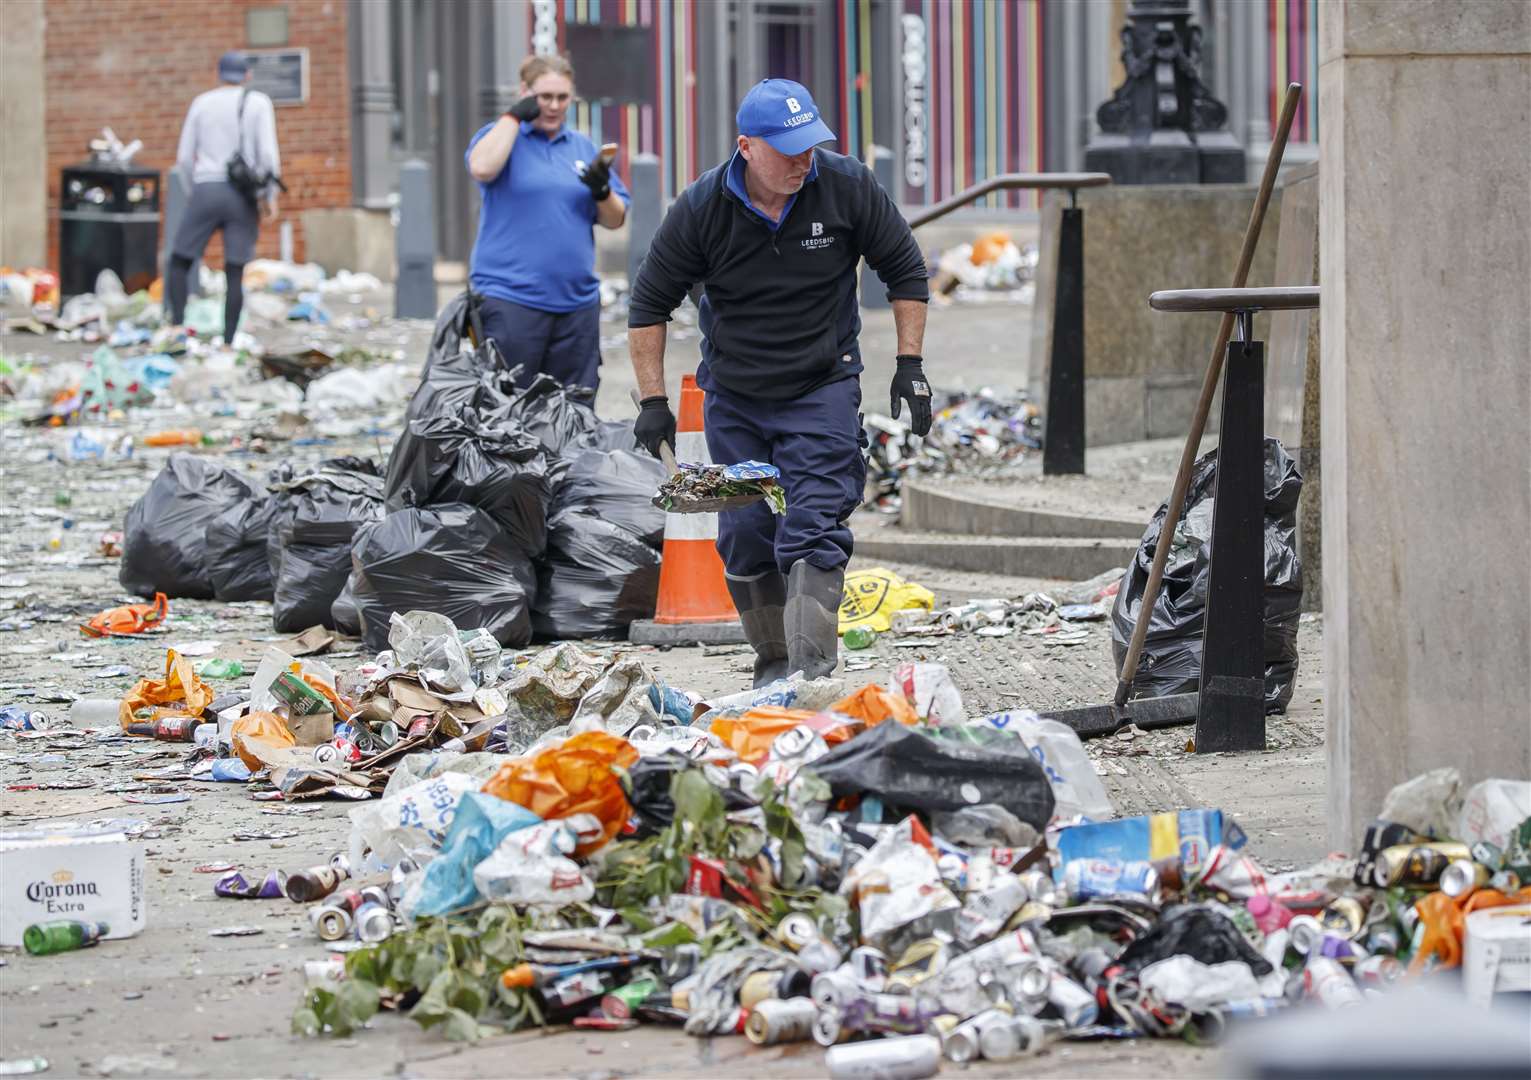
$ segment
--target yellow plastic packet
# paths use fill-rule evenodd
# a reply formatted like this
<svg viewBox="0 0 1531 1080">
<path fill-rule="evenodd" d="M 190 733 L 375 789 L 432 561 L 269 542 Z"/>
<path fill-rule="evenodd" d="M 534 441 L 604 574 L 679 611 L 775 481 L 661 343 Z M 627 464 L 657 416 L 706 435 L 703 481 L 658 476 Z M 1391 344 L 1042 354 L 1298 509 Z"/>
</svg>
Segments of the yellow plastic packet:
<svg viewBox="0 0 1531 1080">
<path fill-rule="evenodd" d="M 269 712 L 255 711 L 236 719 L 231 727 L 230 740 L 235 753 L 253 772 L 267 767 L 251 743 L 260 743 L 272 749 L 282 749 L 297 746 L 296 740 L 285 722 L 278 716 Z"/>
<path fill-rule="evenodd" d="M 890 631 L 893 613 L 912 608 L 930 611 L 935 603 L 934 593 L 922 586 L 906 581 L 886 568 L 874 568 L 850 573 L 845 576 L 839 613 L 838 632 L 842 634 L 855 627 L 868 627 L 880 633 Z"/>
<path fill-rule="evenodd" d="M 119 721 L 125 733 L 134 722 L 153 722 L 169 715 L 200 716 L 213 699 L 213 691 L 195 675 L 191 661 L 174 650 L 167 650 L 164 680 L 141 679 L 119 704 Z M 138 718 L 134 713 L 143 708 L 152 709 L 152 715 Z"/>
</svg>

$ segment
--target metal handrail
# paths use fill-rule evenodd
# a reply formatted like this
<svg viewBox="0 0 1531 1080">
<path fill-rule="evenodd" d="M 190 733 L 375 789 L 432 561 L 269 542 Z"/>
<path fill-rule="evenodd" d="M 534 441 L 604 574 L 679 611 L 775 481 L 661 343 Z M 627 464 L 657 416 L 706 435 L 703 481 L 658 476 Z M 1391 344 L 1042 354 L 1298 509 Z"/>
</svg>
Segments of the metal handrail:
<svg viewBox="0 0 1531 1080">
<path fill-rule="evenodd" d="M 917 228 L 938 219 L 995 191 L 1021 189 L 1043 190 L 1063 188 L 1069 190 L 1071 205 L 1077 204 L 1077 190 L 1082 187 L 1104 186 L 1112 182 L 1109 173 L 1015 173 L 996 175 L 910 217 L 908 223 L 911 228 Z"/>
</svg>

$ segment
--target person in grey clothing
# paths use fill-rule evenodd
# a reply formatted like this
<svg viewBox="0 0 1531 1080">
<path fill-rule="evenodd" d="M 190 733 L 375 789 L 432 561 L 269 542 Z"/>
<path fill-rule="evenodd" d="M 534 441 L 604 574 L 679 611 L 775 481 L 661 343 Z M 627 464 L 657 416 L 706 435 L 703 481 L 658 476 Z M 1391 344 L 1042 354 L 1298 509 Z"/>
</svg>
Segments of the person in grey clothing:
<svg viewBox="0 0 1531 1080">
<path fill-rule="evenodd" d="M 274 220 L 278 211 L 277 191 L 280 168 L 273 104 L 266 94 L 243 87 L 249 73 L 248 61 L 238 52 L 228 52 L 219 59 L 218 76 L 224 85 L 200 94 L 190 106 L 181 132 L 176 167 L 192 180 L 192 196 L 174 237 L 166 286 L 169 320 L 174 326 L 183 323 L 191 268 L 201 255 L 215 230 L 222 231 L 227 286 L 224 315 L 224 341 L 232 342 L 242 308 L 242 272 L 253 257 L 260 223 L 257 197 L 247 196 L 230 182 L 229 163 L 238 153 L 258 177 L 269 178 L 258 196 L 265 199 L 267 220 Z"/>
</svg>

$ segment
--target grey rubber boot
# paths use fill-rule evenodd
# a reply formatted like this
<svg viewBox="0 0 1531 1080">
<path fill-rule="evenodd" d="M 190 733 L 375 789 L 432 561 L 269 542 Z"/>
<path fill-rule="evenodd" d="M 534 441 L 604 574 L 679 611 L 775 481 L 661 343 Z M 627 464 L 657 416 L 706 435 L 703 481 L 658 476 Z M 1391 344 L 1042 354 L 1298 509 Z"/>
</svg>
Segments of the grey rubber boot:
<svg viewBox="0 0 1531 1080">
<path fill-rule="evenodd" d="M 771 572 L 752 580 L 743 580 L 725 577 L 726 584 L 738 612 L 746 637 L 756 654 L 753 685 L 758 688 L 789 673 L 787 644 L 784 627 L 784 607 L 786 600 L 786 578 L 778 572 Z"/>
<path fill-rule="evenodd" d="M 787 579 L 787 598 L 784 612 L 789 672 L 802 671 L 807 679 L 814 679 L 831 674 L 838 663 L 838 612 L 842 596 L 844 569 L 824 570 L 800 560 L 791 566 Z"/>
</svg>

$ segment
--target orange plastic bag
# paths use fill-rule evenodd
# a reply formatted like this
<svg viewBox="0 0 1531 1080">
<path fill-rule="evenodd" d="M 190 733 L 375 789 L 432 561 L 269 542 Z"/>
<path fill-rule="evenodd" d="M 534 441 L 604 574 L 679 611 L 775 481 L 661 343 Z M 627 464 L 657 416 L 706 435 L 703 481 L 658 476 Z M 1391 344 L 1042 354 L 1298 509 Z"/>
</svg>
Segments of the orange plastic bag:
<svg viewBox="0 0 1531 1080">
<path fill-rule="evenodd" d="M 625 739 L 603 732 L 585 732 L 530 756 L 507 761 L 483 786 L 481 791 L 522 806 L 545 819 L 556 819 L 579 813 L 593 814 L 604 826 L 599 840 L 579 845 L 575 853 L 582 856 L 606 844 L 623 826 L 632 812 L 615 768 L 628 768 L 638 760 L 638 751 Z"/>
<path fill-rule="evenodd" d="M 973 242 L 970 260 L 974 266 L 986 265 L 999 259 L 1005 248 L 1011 241 L 1009 234 L 1003 231 L 996 231 L 982 236 Z"/>
<path fill-rule="evenodd" d="M 271 712 L 255 711 L 236 719 L 232 726 L 230 738 L 235 754 L 254 772 L 267 767 L 250 744 L 257 742 L 274 749 L 296 747 L 296 740 L 284 721 Z"/>
<path fill-rule="evenodd" d="M 100 612 L 79 628 L 90 637 L 122 636 L 137 634 L 150 630 L 162 623 L 168 614 L 168 601 L 165 594 L 157 592 L 152 603 L 125 605 Z"/>
<path fill-rule="evenodd" d="M 830 706 L 828 711 L 863 721 L 869 728 L 887 720 L 895 720 L 908 726 L 918 723 L 918 715 L 909 700 L 903 694 L 894 694 L 876 683 L 870 683 L 859 690 Z"/>
<path fill-rule="evenodd" d="M 143 679 L 124 697 L 119 706 L 119 721 L 125 733 L 134 722 L 155 721 L 170 715 L 188 715 L 199 716 L 213 700 L 214 692 L 195 675 L 190 660 L 171 650 L 167 650 L 165 676 L 161 681 Z M 136 717 L 135 712 L 148 707 L 153 711 L 148 717 Z"/>
<path fill-rule="evenodd" d="M 1408 969 L 1412 975 L 1425 970 L 1430 957 L 1438 957 L 1438 967 L 1450 968 L 1459 966 L 1462 960 L 1466 916 L 1474 911 L 1521 903 L 1531 902 L 1531 886 L 1527 886 L 1510 895 L 1494 889 L 1478 889 L 1459 901 L 1435 891 L 1418 901 L 1415 906 L 1426 929 Z"/>
<path fill-rule="evenodd" d="M 782 733 L 805 724 L 821 735 L 830 746 L 843 742 L 865 728 L 862 724 L 846 717 L 825 713 L 774 706 L 758 706 L 736 717 L 721 717 L 712 723 L 710 730 L 745 762 L 757 765 L 768 757 L 771 745 Z"/>
</svg>

